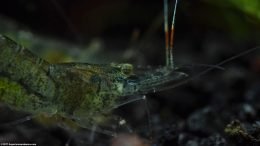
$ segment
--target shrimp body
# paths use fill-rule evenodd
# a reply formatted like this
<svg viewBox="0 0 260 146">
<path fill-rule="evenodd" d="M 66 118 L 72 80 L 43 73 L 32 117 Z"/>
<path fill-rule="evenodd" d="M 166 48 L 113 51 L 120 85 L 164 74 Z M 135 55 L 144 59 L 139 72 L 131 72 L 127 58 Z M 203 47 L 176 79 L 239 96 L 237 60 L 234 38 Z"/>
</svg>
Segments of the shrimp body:
<svg viewBox="0 0 260 146">
<path fill-rule="evenodd" d="M 95 122 L 95 115 L 98 113 L 103 113 L 119 104 L 120 96 L 134 95 L 139 94 L 145 94 L 159 88 L 169 82 L 185 78 L 187 75 L 180 72 L 176 72 L 170 68 L 164 67 L 148 72 L 140 74 L 135 74 L 132 64 L 117 64 L 113 63 L 104 65 L 81 63 L 73 63 L 51 64 L 37 56 L 33 54 L 28 50 L 24 48 L 5 36 L 0 35 L 0 101 L 9 105 L 19 110 L 35 114 L 42 113 L 46 113 L 50 115 L 55 114 L 78 121 L 86 126 L 91 123 Z"/>
</svg>

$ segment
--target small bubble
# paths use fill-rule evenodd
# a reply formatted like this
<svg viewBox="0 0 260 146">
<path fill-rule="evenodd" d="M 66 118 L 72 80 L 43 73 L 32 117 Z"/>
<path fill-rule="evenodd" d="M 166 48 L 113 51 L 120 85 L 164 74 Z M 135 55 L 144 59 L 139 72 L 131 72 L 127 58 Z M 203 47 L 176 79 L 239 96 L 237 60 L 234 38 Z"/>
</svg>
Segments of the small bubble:
<svg viewBox="0 0 260 146">
<path fill-rule="evenodd" d="M 126 124 L 126 121 L 123 119 L 119 121 L 119 125 L 123 125 Z"/>
<path fill-rule="evenodd" d="M 146 100 L 146 96 L 144 94 L 142 98 L 145 100 Z"/>
</svg>

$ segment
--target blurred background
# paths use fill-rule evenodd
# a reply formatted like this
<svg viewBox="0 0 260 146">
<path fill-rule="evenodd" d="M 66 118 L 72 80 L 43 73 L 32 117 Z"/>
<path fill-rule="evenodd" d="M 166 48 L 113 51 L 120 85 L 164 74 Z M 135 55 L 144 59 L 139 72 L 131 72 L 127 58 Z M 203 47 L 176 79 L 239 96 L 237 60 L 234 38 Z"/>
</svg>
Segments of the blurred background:
<svg viewBox="0 0 260 146">
<path fill-rule="evenodd" d="M 156 66 L 165 64 L 163 21 L 163 0 L 141 0 L 137 1 L 131 0 L 53 0 L 9 0 L 0 2 L 0 33 L 8 36 L 49 61 L 53 63 L 75 61 L 79 62 L 98 63 L 125 62 L 143 66 Z M 260 58 L 259 49 L 252 53 L 241 57 L 228 63 L 225 71 L 214 71 L 181 87 L 163 92 L 147 95 L 151 112 L 151 120 L 154 126 L 153 140 L 156 145 L 190 145 L 194 143 L 208 145 L 212 142 L 221 142 L 227 145 L 237 145 L 236 141 L 229 140 L 223 131 L 226 124 L 234 119 L 238 119 L 250 125 L 256 121 L 259 114 L 259 89 Z M 214 64 L 260 44 L 260 0 L 180 0 L 177 8 L 175 34 L 175 43 L 174 56 L 177 64 Z M 134 114 L 128 120 L 136 124 L 129 124 L 136 129 L 142 127 L 141 133 L 145 133 L 147 127 L 146 114 L 142 108 L 144 103 L 133 103 L 131 108 L 127 106 L 117 113 L 127 113 Z M 248 141 L 242 139 L 243 144 L 248 145 Z M 165 128 L 169 130 L 168 134 L 163 132 Z M 171 11 L 174 3 L 170 0 Z M 196 66 L 201 70 L 206 68 Z M 115 141 L 112 145 L 118 145 Z M 224 113 L 219 115 L 219 111 Z"/>
<path fill-rule="evenodd" d="M 39 38 L 30 36 L 31 34 L 43 37 L 49 40 L 62 40 L 73 45 L 82 46 L 80 49 L 88 49 L 86 59 L 92 52 L 93 55 L 100 54 L 109 53 L 103 61 L 87 59 L 88 62 L 111 62 L 111 58 L 115 61 L 122 61 L 140 64 L 160 65 L 164 64 L 164 37 L 162 24 L 163 20 L 162 18 L 163 1 L 147 0 L 138 1 L 124 0 L 99 1 L 89 0 L 85 1 L 79 0 L 40 0 L 36 1 L 32 0 L 10 0 L 1 2 L 0 9 L 1 16 L 5 16 L 1 19 L 2 33 L 11 33 L 21 43 L 29 48 L 34 49 L 34 46 L 30 46 L 31 41 L 21 41 L 25 38 Z M 175 53 L 176 57 L 179 54 L 189 55 L 191 57 L 180 57 L 182 62 L 193 56 L 206 56 L 210 58 L 214 57 L 215 52 L 219 50 L 224 50 L 233 54 L 242 50 L 255 46 L 259 43 L 259 22 L 260 16 L 259 8 L 260 3 L 256 0 L 241 0 L 237 1 L 233 0 L 224 1 L 202 0 L 198 0 L 192 1 L 184 0 L 179 2 L 177 13 L 176 24 L 175 52 L 182 52 L 180 53 Z M 6 17 L 14 22 L 11 24 L 6 22 Z M 204 48 L 212 55 L 202 53 Z M 121 56 L 118 60 L 114 60 L 115 56 Z M 173 1 L 170 1 L 170 6 L 173 6 Z M 193 50 L 192 55 L 188 50 Z M 70 50 L 73 47 L 66 47 Z M 26 32 L 18 33 L 22 30 Z M 47 47 L 48 42 L 44 43 Z"/>
</svg>

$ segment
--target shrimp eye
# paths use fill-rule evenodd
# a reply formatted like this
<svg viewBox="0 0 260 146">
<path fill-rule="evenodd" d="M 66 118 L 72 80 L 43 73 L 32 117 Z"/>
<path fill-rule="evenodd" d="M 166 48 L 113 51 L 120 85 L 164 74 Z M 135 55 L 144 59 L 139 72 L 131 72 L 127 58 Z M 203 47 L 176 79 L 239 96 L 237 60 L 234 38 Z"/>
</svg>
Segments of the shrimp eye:
<svg viewBox="0 0 260 146">
<path fill-rule="evenodd" d="M 119 64 L 113 63 L 111 63 L 111 66 L 114 67 L 119 70 L 119 72 L 123 74 L 125 76 L 129 76 L 133 74 L 133 65 L 126 63 Z"/>
<path fill-rule="evenodd" d="M 121 70 L 121 72 L 126 75 L 127 75 L 127 76 L 132 74 L 133 70 L 133 66 L 130 64 L 121 64 L 121 68 L 120 66 Z"/>
</svg>

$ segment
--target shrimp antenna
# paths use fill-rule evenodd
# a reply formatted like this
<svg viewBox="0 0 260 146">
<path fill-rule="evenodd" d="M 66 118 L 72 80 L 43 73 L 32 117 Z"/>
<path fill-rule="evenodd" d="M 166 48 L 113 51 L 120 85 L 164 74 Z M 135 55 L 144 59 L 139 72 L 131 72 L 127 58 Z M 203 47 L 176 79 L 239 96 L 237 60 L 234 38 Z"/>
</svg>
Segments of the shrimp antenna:
<svg viewBox="0 0 260 146">
<path fill-rule="evenodd" d="M 175 1 L 173 17 L 171 25 L 171 29 L 169 33 L 168 18 L 168 4 L 167 0 L 164 0 L 164 25 L 165 37 L 166 53 L 166 66 L 173 69 L 175 68 L 173 58 L 173 53 L 174 37 L 174 33 L 175 19 L 176 11 L 178 0 Z"/>
</svg>

